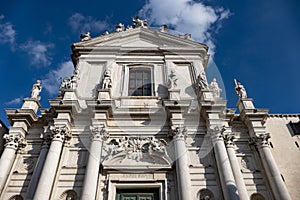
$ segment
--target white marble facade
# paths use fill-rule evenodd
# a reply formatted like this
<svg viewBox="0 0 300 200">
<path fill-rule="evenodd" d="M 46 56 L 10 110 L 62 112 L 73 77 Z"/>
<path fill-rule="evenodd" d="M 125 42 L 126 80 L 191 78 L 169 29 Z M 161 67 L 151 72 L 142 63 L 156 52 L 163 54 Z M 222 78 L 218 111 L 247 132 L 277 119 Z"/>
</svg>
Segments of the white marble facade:
<svg viewBox="0 0 300 200">
<path fill-rule="evenodd" d="M 214 79 L 212 84 L 207 83 L 205 71 L 209 56 L 207 46 L 189 39 L 171 35 L 164 31 L 150 29 L 144 21 L 136 18 L 134 28 L 130 27 L 125 30 L 124 25 L 118 25 L 116 32 L 92 38 L 84 33 L 81 41 L 72 45 L 72 59 L 75 65 L 73 75 L 63 80 L 57 97 L 50 101 L 51 108 L 41 109 L 39 103 L 39 91 L 30 98 L 25 98 L 23 108 L 7 110 L 11 125 L 9 132 L 5 134 L 6 144 L 0 160 L 0 199 L 82 199 L 86 200 L 97 199 L 111 200 L 132 198 L 169 200 L 248 199 L 256 200 L 271 199 L 300 199 L 300 193 L 295 183 L 300 177 L 299 170 L 295 167 L 299 159 L 298 133 L 287 126 L 291 121 L 296 128 L 300 119 L 298 115 L 269 115 L 268 110 L 255 108 L 252 99 L 244 95 L 239 95 L 237 104 L 239 114 L 233 109 L 226 108 L 226 101 L 220 97 L 221 89 Z M 288 153 L 287 159 L 283 158 L 283 151 Z M 36 115 L 37 109 L 41 110 L 41 116 Z"/>
</svg>

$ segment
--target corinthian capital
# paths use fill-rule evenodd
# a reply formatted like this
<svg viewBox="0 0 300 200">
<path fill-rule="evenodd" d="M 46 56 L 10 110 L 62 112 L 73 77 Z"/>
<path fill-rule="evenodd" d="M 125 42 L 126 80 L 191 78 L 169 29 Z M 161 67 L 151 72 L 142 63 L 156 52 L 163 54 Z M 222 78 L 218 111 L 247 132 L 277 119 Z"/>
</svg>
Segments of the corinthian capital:
<svg viewBox="0 0 300 200">
<path fill-rule="evenodd" d="M 216 126 L 212 127 L 208 129 L 208 133 L 209 133 L 211 138 L 215 140 L 223 140 L 223 132 L 225 131 L 225 127 L 223 126 Z"/>
<path fill-rule="evenodd" d="M 103 125 L 99 126 L 91 126 L 90 129 L 92 133 L 92 139 L 93 141 L 97 140 L 102 141 L 107 139 L 109 135 L 109 134 L 106 129 L 105 126 L 106 125 Z"/>
<path fill-rule="evenodd" d="M 55 126 L 51 126 L 50 129 L 52 132 L 52 136 L 51 134 L 52 140 L 60 141 L 62 142 L 70 140 L 72 135 L 70 131 L 68 130 L 66 126 L 59 127 Z"/>
<path fill-rule="evenodd" d="M 269 147 L 269 143 L 268 142 L 269 138 L 271 138 L 269 133 L 263 133 L 259 134 L 255 137 L 257 138 L 252 139 L 254 140 L 255 144 L 261 147 Z"/>
<path fill-rule="evenodd" d="M 27 144 L 25 138 L 20 134 L 5 134 L 3 137 L 6 141 L 5 147 L 8 148 L 12 148 L 16 150 L 24 148 Z"/>
<path fill-rule="evenodd" d="M 235 140 L 236 138 L 234 133 L 224 133 L 223 136 L 226 146 L 227 147 L 234 147 L 235 143 Z"/>
<path fill-rule="evenodd" d="M 176 126 L 172 126 L 170 131 L 169 134 L 172 138 L 173 136 L 173 139 L 186 139 L 187 135 L 187 132 L 186 127 Z"/>
</svg>

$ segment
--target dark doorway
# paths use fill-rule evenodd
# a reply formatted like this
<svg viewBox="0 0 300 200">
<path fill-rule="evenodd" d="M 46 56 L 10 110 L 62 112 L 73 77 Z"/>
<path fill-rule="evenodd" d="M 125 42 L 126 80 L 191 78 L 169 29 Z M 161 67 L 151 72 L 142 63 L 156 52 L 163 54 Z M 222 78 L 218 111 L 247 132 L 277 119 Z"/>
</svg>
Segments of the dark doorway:
<svg viewBox="0 0 300 200">
<path fill-rule="evenodd" d="M 117 189 L 117 191 L 116 200 L 159 200 L 159 193 L 158 189 Z"/>
</svg>

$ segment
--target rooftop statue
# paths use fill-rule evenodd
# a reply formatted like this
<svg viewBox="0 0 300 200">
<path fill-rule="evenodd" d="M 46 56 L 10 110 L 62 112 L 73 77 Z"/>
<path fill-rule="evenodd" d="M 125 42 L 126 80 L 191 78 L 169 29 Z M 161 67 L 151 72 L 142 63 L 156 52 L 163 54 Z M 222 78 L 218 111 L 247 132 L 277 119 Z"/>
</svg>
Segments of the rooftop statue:
<svg viewBox="0 0 300 200">
<path fill-rule="evenodd" d="M 124 24 L 120 23 L 116 25 L 116 32 L 121 32 L 125 30 Z"/>
<path fill-rule="evenodd" d="M 242 84 L 235 79 L 234 78 L 235 85 L 235 89 L 236 93 L 239 97 L 240 98 L 247 98 L 247 94 L 246 90 Z"/>
<path fill-rule="evenodd" d="M 197 79 L 197 83 L 200 89 L 208 89 L 208 85 L 205 72 L 203 71 L 198 75 Z"/>
<path fill-rule="evenodd" d="M 216 80 L 216 78 L 213 78 L 213 79 L 209 86 L 210 91 L 212 92 L 214 97 L 220 97 L 220 93 L 222 92 L 222 88 L 221 90 Z"/>
<path fill-rule="evenodd" d="M 146 20 L 142 20 L 138 17 L 140 16 L 135 16 L 137 17 L 132 19 L 132 20 L 134 24 L 134 28 L 145 27 L 143 28 L 148 28 L 148 25 Z"/>
<path fill-rule="evenodd" d="M 161 32 L 168 32 L 168 30 L 169 30 L 167 25 L 166 24 L 162 26 L 161 26 L 159 30 Z"/>
<path fill-rule="evenodd" d="M 90 32 L 86 32 L 88 33 L 82 34 L 80 35 L 81 41 L 86 41 L 91 39 Z"/>
<path fill-rule="evenodd" d="M 37 80 L 35 84 L 33 86 L 31 90 L 31 98 L 33 98 L 39 100 L 40 100 L 40 96 L 39 95 L 42 89 L 41 82 L 40 80 Z"/>
</svg>

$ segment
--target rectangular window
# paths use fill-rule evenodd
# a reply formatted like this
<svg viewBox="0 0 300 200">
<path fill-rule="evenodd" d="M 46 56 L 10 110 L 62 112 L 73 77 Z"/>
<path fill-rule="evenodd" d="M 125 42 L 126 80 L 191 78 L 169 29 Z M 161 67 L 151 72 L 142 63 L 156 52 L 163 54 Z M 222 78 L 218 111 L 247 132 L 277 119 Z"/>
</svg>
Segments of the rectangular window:
<svg viewBox="0 0 300 200">
<path fill-rule="evenodd" d="M 152 96 L 152 91 L 151 74 L 151 70 L 146 68 L 131 68 L 129 71 L 129 96 Z"/>
</svg>

